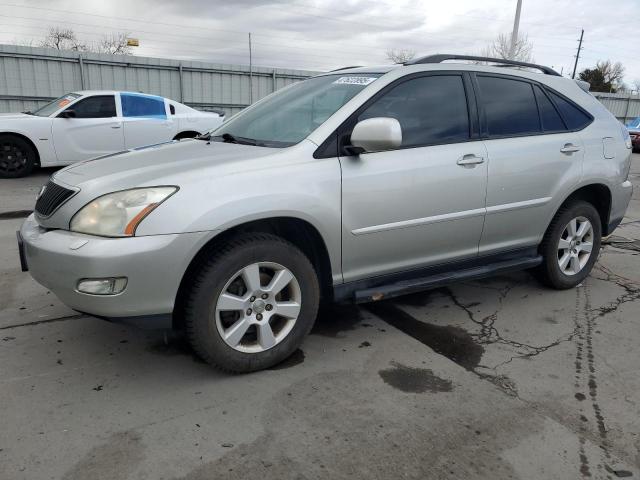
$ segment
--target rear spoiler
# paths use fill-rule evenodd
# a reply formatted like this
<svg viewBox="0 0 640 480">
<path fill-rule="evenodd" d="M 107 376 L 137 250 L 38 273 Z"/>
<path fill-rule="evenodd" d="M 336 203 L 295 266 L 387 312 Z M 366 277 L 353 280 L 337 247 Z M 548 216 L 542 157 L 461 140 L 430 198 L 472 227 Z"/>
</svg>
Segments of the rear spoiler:
<svg viewBox="0 0 640 480">
<path fill-rule="evenodd" d="M 590 88 L 590 83 L 587 82 L 582 80 L 577 79 L 573 80 L 577 83 L 580 88 L 586 92 L 589 92 Z"/>
</svg>

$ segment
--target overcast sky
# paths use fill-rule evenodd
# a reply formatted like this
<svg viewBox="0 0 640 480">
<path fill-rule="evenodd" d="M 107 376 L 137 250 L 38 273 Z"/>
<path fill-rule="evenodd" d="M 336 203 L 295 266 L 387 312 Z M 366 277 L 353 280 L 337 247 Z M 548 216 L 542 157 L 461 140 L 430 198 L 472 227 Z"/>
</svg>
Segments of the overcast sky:
<svg viewBox="0 0 640 480">
<path fill-rule="evenodd" d="M 31 42 L 36 46 L 50 26 L 62 26 L 74 29 L 83 41 L 97 41 L 104 33 L 127 32 L 141 41 L 134 54 L 229 63 L 248 64 L 247 32 L 252 32 L 254 65 L 320 70 L 349 65 L 367 65 L 387 63 L 385 52 L 389 49 L 412 49 L 420 54 L 441 53 L 478 54 L 482 48 L 500 33 L 510 33 L 517 0 L 255 0 L 49 0 L 45 2 L 13 1 L 0 2 L 0 43 Z M 639 0 L 604 1 L 600 0 L 523 0 L 520 32 L 527 34 L 532 43 L 535 62 L 553 66 L 566 74 L 572 70 L 581 27 L 585 29 L 584 51 L 579 64 L 579 70 L 592 65 L 599 59 L 621 61 L 626 68 L 625 81 L 630 83 L 640 78 L 640 65 L 635 44 L 640 40 L 638 17 L 640 8 Z"/>
</svg>

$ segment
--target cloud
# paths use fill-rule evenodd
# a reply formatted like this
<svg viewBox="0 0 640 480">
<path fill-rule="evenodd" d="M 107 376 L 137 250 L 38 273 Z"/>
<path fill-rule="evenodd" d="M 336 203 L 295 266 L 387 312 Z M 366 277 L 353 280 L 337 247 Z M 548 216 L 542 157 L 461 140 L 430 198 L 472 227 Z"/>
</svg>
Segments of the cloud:
<svg viewBox="0 0 640 480">
<path fill-rule="evenodd" d="M 248 32 L 252 32 L 254 64 L 258 65 L 321 70 L 347 65 L 387 63 L 385 52 L 392 48 L 408 48 L 421 54 L 440 53 L 477 53 L 498 34 L 511 32 L 515 4 L 514 0 L 461 0 L 454 2 L 438 2 L 426 0 L 185 0 L 179 2 L 171 0 L 112 0 L 108 2 L 69 0 L 51 0 L 44 4 L 28 3 L 33 8 L 3 7 L 2 18 L 11 24 L 0 35 L 0 40 L 40 38 L 49 25 L 69 26 L 78 32 L 79 37 L 90 40 L 113 31 L 128 31 L 142 42 L 137 54 L 204 60 L 221 63 L 248 63 Z M 572 68 L 581 27 L 585 29 L 584 49 L 580 63 L 582 68 L 592 65 L 599 59 L 619 60 L 626 66 L 628 82 L 640 77 L 640 67 L 631 40 L 637 37 L 637 3 L 633 0 L 619 0 L 614 8 L 602 1 L 537 0 L 524 2 L 520 29 L 533 43 L 535 60 L 567 72 Z"/>
</svg>

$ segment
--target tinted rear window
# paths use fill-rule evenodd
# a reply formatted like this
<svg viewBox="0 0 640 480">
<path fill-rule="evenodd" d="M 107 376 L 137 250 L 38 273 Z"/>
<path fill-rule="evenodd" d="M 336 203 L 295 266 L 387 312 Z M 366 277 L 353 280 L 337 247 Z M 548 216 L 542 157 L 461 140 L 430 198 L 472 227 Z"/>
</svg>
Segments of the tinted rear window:
<svg viewBox="0 0 640 480">
<path fill-rule="evenodd" d="M 166 118 L 166 112 L 163 98 L 139 95 L 127 93 L 122 93 L 121 98 L 123 114 L 124 117 L 137 117 L 160 118 Z"/>
<path fill-rule="evenodd" d="M 496 77 L 478 76 L 481 100 L 485 110 L 488 132 L 492 136 L 498 136 L 521 135 L 531 133 L 537 133 L 541 131 L 538 111 L 533 91 L 532 85 L 526 82 Z"/>
<path fill-rule="evenodd" d="M 555 107 L 539 86 L 534 86 L 534 89 L 538 103 L 543 130 L 546 132 L 561 131 L 567 130 L 563 121 Z"/>
<path fill-rule="evenodd" d="M 455 75 L 434 75 L 415 78 L 401 83 L 377 99 L 365 110 L 360 114 L 358 120 L 377 117 L 389 117 L 397 119 L 402 128 L 402 147 L 411 147 L 433 144 L 461 142 L 469 139 L 469 122 L 465 92 L 462 77 Z"/>
<path fill-rule="evenodd" d="M 566 123 L 568 128 L 571 130 L 579 130 L 585 127 L 591 123 L 592 119 L 579 108 L 556 93 L 549 91 L 550 96 L 558 108 Z"/>
</svg>

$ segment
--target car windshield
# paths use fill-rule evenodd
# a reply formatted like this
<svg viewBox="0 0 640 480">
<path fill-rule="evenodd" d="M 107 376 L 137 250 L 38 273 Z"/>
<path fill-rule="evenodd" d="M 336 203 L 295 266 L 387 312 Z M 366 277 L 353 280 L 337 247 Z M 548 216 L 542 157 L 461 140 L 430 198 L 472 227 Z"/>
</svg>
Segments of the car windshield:
<svg viewBox="0 0 640 480">
<path fill-rule="evenodd" d="M 29 112 L 30 114 L 43 117 L 47 117 L 62 108 L 79 98 L 81 95 L 73 93 L 69 93 L 56 99 L 51 102 L 46 104 L 33 112 Z"/>
<path fill-rule="evenodd" d="M 638 117 L 628 123 L 627 126 L 627 127 L 634 128 L 640 128 L 640 117 Z"/>
<path fill-rule="evenodd" d="M 248 144 L 271 147 L 287 147 L 300 142 L 358 93 L 378 78 L 382 74 L 337 74 L 315 77 L 295 84 L 271 95 L 254 107 L 240 113 L 211 132 L 206 137 L 218 141 Z"/>
</svg>

